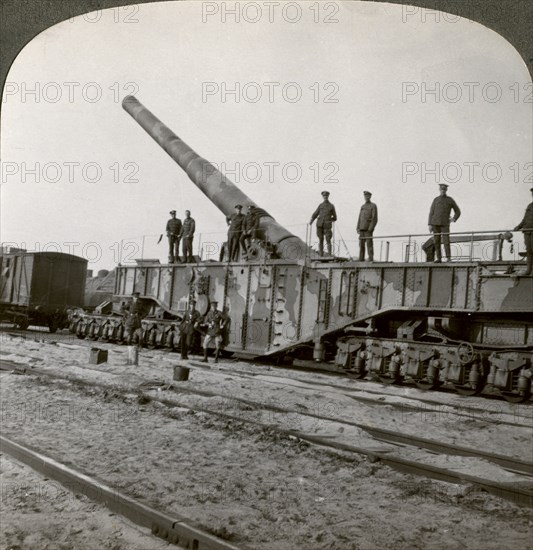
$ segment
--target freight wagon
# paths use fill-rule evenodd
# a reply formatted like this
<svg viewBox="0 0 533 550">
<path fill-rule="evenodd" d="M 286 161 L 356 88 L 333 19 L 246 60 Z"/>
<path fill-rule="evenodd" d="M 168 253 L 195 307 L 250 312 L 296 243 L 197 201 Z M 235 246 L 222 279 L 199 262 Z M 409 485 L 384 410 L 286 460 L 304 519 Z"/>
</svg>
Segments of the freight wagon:
<svg viewBox="0 0 533 550">
<path fill-rule="evenodd" d="M 0 253 L 0 319 L 15 324 L 24 329 L 31 325 L 46 326 L 53 332 L 68 325 L 68 309 L 82 307 L 84 300 L 87 260 L 73 255 L 55 252 L 29 252 L 19 249 L 2 249 Z"/>
</svg>

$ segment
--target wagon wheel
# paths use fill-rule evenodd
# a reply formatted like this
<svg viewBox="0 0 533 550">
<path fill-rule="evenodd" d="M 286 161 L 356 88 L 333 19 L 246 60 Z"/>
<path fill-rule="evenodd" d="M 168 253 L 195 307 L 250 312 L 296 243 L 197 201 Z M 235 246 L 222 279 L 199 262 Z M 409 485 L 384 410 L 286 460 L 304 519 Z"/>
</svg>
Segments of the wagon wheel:
<svg viewBox="0 0 533 550">
<path fill-rule="evenodd" d="M 522 403 L 529 400 L 531 396 L 531 390 L 523 392 L 523 394 L 509 392 L 500 392 L 506 401 L 513 404 L 517 404 Z"/>
<path fill-rule="evenodd" d="M 173 330 L 170 330 L 164 337 L 164 344 L 166 348 L 172 351 L 174 348 L 174 339 L 175 335 Z"/>
<path fill-rule="evenodd" d="M 346 373 L 349 378 L 356 379 L 362 379 L 366 376 L 367 372 L 363 369 L 358 371 L 354 370 L 347 370 Z"/>
<path fill-rule="evenodd" d="M 458 394 L 464 396 L 472 396 L 480 394 L 483 389 L 485 385 L 485 377 L 480 374 L 480 379 L 474 387 L 467 385 L 455 384 L 455 388 Z"/>
<path fill-rule="evenodd" d="M 146 347 L 149 349 L 155 349 L 157 346 L 157 329 L 154 328 L 149 331 L 146 338 Z"/>
<path fill-rule="evenodd" d="M 423 379 L 416 381 L 416 387 L 424 391 L 433 390 L 435 390 L 439 388 L 441 384 L 439 380 L 435 380 L 431 382 Z"/>
<path fill-rule="evenodd" d="M 104 325 L 101 330 L 101 333 L 100 340 L 105 342 L 109 341 L 110 337 L 109 339 L 108 330 L 109 330 L 107 325 Z"/>
<path fill-rule="evenodd" d="M 442 382 L 439 377 L 439 372 L 437 369 L 435 376 L 433 376 L 433 380 L 428 379 L 427 375 L 429 367 L 429 364 L 426 364 L 424 368 L 423 367 L 422 377 L 415 381 L 415 383 L 418 389 L 425 391 L 433 390 L 437 390 L 442 384 Z"/>
<path fill-rule="evenodd" d="M 381 374 L 378 376 L 380 381 L 384 384 L 387 385 L 400 384 L 402 380 L 402 377 L 400 373 L 393 375 L 389 373 L 390 374 Z"/>
<path fill-rule="evenodd" d="M 51 320 L 48 325 L 49 329 L 49 332 L 53 334 L 54 333 L 56 333 L 58 329 L 58 325 L 56 320 Z"/>
<path fill-rule="evenodd" d="M 78 339 L 84 339 L 86 335 L 86 328 L 84 323 L 80 320 L 75 326 L 75 332 Z"/>
<path fill-rule="evenodd" d="M 29 320 L 26 318 L 24 318 L 17 322 L 18 327 L 22 330 L 26 330 L 29 326 Z"/>
<path fill-rule="evenodd" d="M 518 383 L 519 378 L 517 370 L 512 375 L 512 379 L 509 390 L 500 390 L 500 394 L 504 397 L 504 399 L 510 403 L 516 404 L 524 402 L 528 400 L 531 396 L 531 384 L 527 389 L 519 390 Z"/>
</svg>

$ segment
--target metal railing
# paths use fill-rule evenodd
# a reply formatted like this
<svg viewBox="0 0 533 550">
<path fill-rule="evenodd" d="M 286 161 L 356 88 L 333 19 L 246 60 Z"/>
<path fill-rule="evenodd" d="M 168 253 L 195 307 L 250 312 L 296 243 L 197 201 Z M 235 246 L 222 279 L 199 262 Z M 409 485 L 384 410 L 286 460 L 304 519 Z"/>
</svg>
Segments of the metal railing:
<svg viewBox="0 0 533 550">
<path fill-rule="evenodd" d="M 334 223 L 332 242 L 332 257 L 354 260 L 359 258 L 359 241 L 372 239 L 374 245 L 375 261 L 386 262 L 395 261 L 408 263 L 429 261 L 424 256 L 424 246 L 428 247 L 428 241 L 436 235 L 449 236 L 452 253 L 452 259 L 468 261 L 496 261 L 504 256 L 510 260 L 518 260 L 522 245 L 522 239 L 513 240 L 514 231 L 502 230 L 467 231 L 444 233 L 409 233 L 397 235 L 387 234 L 345 240 Z M 123 264 L 134 264 L 135 260 L 149 258 L 162 259 L 162 263 L 166 263 L 168 251 L 168 242 L 165 234 L 158 243 L 159 234 L 125 238 L 116 244 L 117 250 L 115 255 L 116 263 Z M 199 232 L 194 236 L 193 247 L 194 253 L 203 261 L 213 260 L 218 261 L 223 243 L 227 240 L 227 232 Z M 316 228 L 309 224 L 300 224 L 287 227 L 299 228 L 301 233 L 305 233 L 305 242 L 311 251 L 304 260 L 313 260 L 320 259 L 318 252 L 318 239 L 315 234 Z M 506 249 L 505 243 L 511 244 L 510 254 Z M 443 243 L 441 237 L 441 248 Z"/>
</svg>

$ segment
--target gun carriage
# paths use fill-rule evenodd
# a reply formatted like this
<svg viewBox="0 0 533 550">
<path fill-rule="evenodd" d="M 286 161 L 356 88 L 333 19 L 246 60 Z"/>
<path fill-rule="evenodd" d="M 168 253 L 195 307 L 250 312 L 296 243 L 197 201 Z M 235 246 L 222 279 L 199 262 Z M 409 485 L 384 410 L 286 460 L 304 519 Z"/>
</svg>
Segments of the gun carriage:
<svg viewBox="0 0 533 550">
<path fill-rule="evenodd" d="M 143 321 L 143 342 L 150 346 L 176 347 L 179 340 L 179 320 L 193 299 L 200 313 L 205 314 L 214 299 L 225 308 L 231 320 L 225 344 L 225 351 L 247 358 L 288 357 L 335 362 L 337 370 L 355 378 L 374 377 L 387 384 L 410 382 L 424 389 L 435 389 L 444 385 L 452 386 L 462 395 L 475 395 L 488 385 L 497 389 L 512 403 L 529 399 L 531 391 L 533 344 L 533 277 L 510 276 L 519 262 L 460 261 L 449 264 L 393 262 L 364 263 L 338 258 L 318 258 L 306 243 L 282 226 L 267 212 L 249 198 L 211 164 L 200 156 L 133 97 L 128 96 L 122 106 L 185 172 L 196 186 L 228 217 L 236 204 L 253 205 L 259 214 L 260 240 L 251 259 L 237 262 L 202 262 L 185 265 L 162 265 L 157 261 L 138 261 L 136 266 L 119 266 L 116 271 L 114 303 L 110 303 L 96 315 L 81 319 L 72 327 L 80 336 L 120 341 L 124 333 L 120 306 L 137 290 L 148 314 Z"/>
</svg>

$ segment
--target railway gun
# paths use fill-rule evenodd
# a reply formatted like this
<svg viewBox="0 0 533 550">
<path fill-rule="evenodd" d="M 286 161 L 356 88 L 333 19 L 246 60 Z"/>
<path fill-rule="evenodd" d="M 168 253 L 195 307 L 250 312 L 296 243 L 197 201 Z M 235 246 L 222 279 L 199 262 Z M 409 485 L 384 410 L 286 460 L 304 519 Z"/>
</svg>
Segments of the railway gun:
<svg viewBox="0 0 533 550">
<path fill-rule="evenodd" d="M 97 308 L 94 313 L 74 320 L 70 329 L 80 337 L 122 342 L 125 335 L 123 309 L 134 292 L 139 292 L 144 313 L 141 340 L 142 345 L 175 349 L 179 346 L 179 322 L 192 299 L 203 316 L 213 300 L 218 302 L 231 319 L 225 337 L 225 352 L 247 358 L 295 359 L 334 363 L 336 370 L 354 378 L 372 377 L 386 384 L 410 383 L 428 391 L 449 385 L 462 395 L 477 395 L 486 387 L 496 388 L 509 402 L 521 402 L 530 398 L 533 372 L 533 277 L 514 275 L 522 263 L 515 261 L 482 261 L 470 260 L 441 264 L 430 262 L 358 262 L 350 259 L 318 256 L 307 243 L 291 233 L 239 189 L 211 164 L 194 151 L 136 99 L 128 95 L 122 106 L 133 118 L 185 172 L 196 186 L 227 216 L 233 213 L 235 204 L 253 205 L 259 217 L 259 236 L 246 260 L 198 261 L 192 264 L 160 264 L 158 260 L 137 260 L 135 265 L 118 265 L 115 274 L 114 297 Z"/>
</svg>

